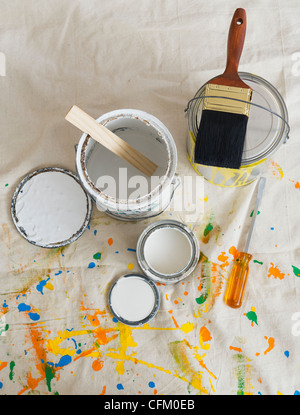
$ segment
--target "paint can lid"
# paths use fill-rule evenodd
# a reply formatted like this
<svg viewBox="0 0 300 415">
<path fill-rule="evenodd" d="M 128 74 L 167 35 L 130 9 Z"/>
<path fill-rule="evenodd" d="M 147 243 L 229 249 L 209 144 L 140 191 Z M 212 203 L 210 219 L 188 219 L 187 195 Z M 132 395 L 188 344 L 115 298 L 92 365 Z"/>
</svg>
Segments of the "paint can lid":
<svg viewBox="0 0 300 415">
<path fill-rule="evenodd" d="M 48 248 L 55 248 L 64 246 L 76 240 L 87 228 L 92 212 L 92 203 L 90 198 L 86 193 L 76 175 L 68 170 L 56 167 L 49 167 L 40 169 L 29 173 L 20 183 L 17 187 L 12 198 L 11 209 L 12 218 L 15 225 L 20 234 L 28 241 L 36 246 Z"/>
<path fill-rule="evenodd" d="M 137 256 L 138 262 L 141 268 L 146 275 L 155 281 L 163 283 L 175 283 L 185 278 L 192 273 L 198 263 L 200 251 L 199 242 L 192 230 L 184 224 L 175 220 L 161 220 L 152 224 L 145 229 L 140 236 L 137 245 Z"/>
<path fill-rule="evenodd" d="M 129 326 L 140 326 L 151 320 L 157 313 L 160 305 L 160 296 L 157 287 L 151 279 L 141 274 L 135 273 L 131 273 L 120 277 L 111 287 L 109 294 L 109 306 L 112 313 L 117 320 Z"/>
</svg>

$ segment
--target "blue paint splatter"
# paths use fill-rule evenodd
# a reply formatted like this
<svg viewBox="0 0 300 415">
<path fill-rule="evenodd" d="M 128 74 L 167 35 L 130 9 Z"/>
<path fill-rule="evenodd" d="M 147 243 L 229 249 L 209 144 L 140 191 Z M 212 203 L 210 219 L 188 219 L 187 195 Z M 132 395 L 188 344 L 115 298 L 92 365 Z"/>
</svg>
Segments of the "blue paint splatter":
<svg viewBox="0 0 300 415">
<path fill-rule="evenodd" d="M 127 249 L 127 250 L 132 252 L 136 252 L 136 249 L 128 248 Z"/>
<path fill-rule="evenodd" d="M 88 268 L 94 268 L 95 267 L 95 263 L 94 262 L 90 262 L 92 263 L 89 263 Z"/>
<path fill-rule="evenodd" d="M 8 306 L 6 302 L 6 300 L 4 300 L 3 307 L 3 308 L 7 308 Z"/>
<path fill-rule="evenodd" d="M 269 228 L 272 230 L 274 230 L 274 227 Z"/>
<path fill-rule="evenodd" d="M 120 253 L 118 252 L 120 251 L 115 251 L 116 254 Z"/>
<path fill-rule="evenodd" d="M 117 384 L 117 389 L 120 390 L 124 390 L 124 388 L 122 384 Z"/>
<path fill-rule="evenodd" d="M 117 323 L 118 321 L 114 316 L 112 320 L 113 320 L 113 322 Z"/>
<path fill-rule="evenodd" d="M 74 342 L 75 348 L 76 350 L 77 348 L 77 343 L 75 339 L 73 338 L 70 339 Z"/>
<path fill-rule="evenodd" d="M 148 383 L 148 385 L 150 388 L 154 388 L 155 387 L 155 383 L 151 381 Z"/>
<path fill-rule="evenodd" d="M 36 321 L 38 321 L 40 319 L 40 315 L 36 313 L 30 313 L 32 312 L 28 313 L 28 317 L 29 316 L 31 320 Z"/>
<path fill-rule="evenodd" d="M 56 368 L 60 368 L 67 365 L 72 362 L 72 357 L 69 355 L 65 355 L 63 356 L 62 356 L 57 364 L 56 364 L 52 362 L 47 362 L 48 365 Z M 43 363 L 43 360 L 40 361 Z"/>
<path fill-rule="evenodd" d="M 288 359 L 289 355 L 289 351 L 287 349 L 284 353 L 284 354 Z"/>
<path fill-rule="evenodd" d="M 55 274 L 55 275 L 59 275 L 63 273 L 62 272 L 61 270 L 56 273 Z"/>
<path fill-rule="evenodd" d="M 3 385 L 2 381 L 1 383 L 0 381 L 0 389 L 2 389 Z"/>
<path fill-rule="evenodd" d="M 24 303 L 20 303 L 18 306 L 19 313 L 20 312 L 27 311 L 31 310 L 31 306 L 27 305 Z"/>
<path fill-rule="evenodd" d="M 297 390 L 295 390 L 294 395 L 300 395 L 300 392 Z"/>
<path fill-rule="evenodd" d="M 94 234 L 96 237 L 97 231 L 97 230 L 94 230 Z"/>
<path fill-rule="evenodd" d="M 47 283 L 49 281 L 50 277 L 46 280 L 43 280 L 38 283 L 40 284 L 37 284 L 36 288 L 43 296 L 43 289 Z M 57 275 L 56 273 L 55 275 Z"/>
</svg>

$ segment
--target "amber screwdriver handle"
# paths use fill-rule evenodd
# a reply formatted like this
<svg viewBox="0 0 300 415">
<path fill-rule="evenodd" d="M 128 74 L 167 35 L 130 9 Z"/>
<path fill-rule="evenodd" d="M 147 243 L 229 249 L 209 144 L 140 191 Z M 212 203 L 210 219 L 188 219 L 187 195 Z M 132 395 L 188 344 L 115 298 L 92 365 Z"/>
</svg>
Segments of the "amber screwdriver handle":
<svg viewBox="0 0 300 415">
<path fill-rule="evenodd" d="M 243 299 L 248 277 L 249 269 L 249 263 L 252 257 L 250 253 L 239 252 L 236 258 L 232 269 L 227 287 L 225 294 L 224 300 L 227 305 L 234 308 L 239 308 L 242 304 Z"/>
</svg>

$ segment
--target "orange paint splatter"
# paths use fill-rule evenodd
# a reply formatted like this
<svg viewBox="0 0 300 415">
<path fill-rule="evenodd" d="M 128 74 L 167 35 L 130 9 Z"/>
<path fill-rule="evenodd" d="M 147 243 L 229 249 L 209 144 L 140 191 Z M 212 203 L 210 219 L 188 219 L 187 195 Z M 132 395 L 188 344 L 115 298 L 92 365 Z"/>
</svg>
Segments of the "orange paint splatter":
<svg viewBox="0 0 300 415">
<path fill-rule="evenodd" d="M 204 326 L 203 325 L 200 329 L 200 335 L 203 341 L 206 342 L 212 339 L 211 335 L 208 329 Z"/>
<path fill-rule="evenodd" d="M 279 271 L 278 266 L 275 266 L 271 261 L 271 267 L 269 269 L 268 277 L 272 277 L 273 276 L 275 278 L 279 278 L 280 280 L 284 278 L 285 274 Z"/>
<path fill-rule="evenodd" d="M 0 366 L 0 370 L 1 370 L 7 366 L 7 362 L 1 362 Z"/>
<path fill-rule="evenodd" d="M 187 296 L 188 294 L 187 290 L 186 292 L 185 290 L 184 295 Z"/>
<path fill-rule="evenodd" d="M 111 238 L 109 238 L 108 241 L 107 241 L 110 246 L 113 244 L 113 239 Z"/>
<path fill-rule="evenodd" d="M 95 360 L 94 362 L 93 360 L 92 367 L 94 371 L 98 371 L 102 369 L 104 364 L 104 362 L 100 360 Z"/>
<path fill-rule="evenodd" d="M 229 349 L 232 350 L 236 351 L 240 353 L 242 352 L 242 349 L 238 347 L 230 346 L 229 345 Z"/>
<path fill-rule="evenodd" d="M 265 339 L 267 339 L 269 347 L 268 345 L 268 347 L 264 352 L 265 355 L 273 349 L 275 345 L 275 339 L 273 337 L 269 337 L 269 339 L 266 335 L 265 337 L 264 335 Z"/>
<path fill-rule="evenodd" d="M 104 385 L 101 393 L 100 394 L 100 395 L 104 395 L 106 392 L 106 386 Z"/>
<path fill-rule="evenodd" d="M 229 265 L 229 262 L 227 261 L 229 257 L 226 254 L 225 256 L 225 252 L 220 252 L 222 253 L 218 256 L 218 260 L 224 263 L 220 266 L 224 268 L 225 267 Z"/>
<path fill-rule="evenodd" d="M 178 327 L 179 329 L 179 326 L 177 322 L 174 317 L 173 315 L 172 318 L 172 319 L 177 329 Z"/>
</svg>

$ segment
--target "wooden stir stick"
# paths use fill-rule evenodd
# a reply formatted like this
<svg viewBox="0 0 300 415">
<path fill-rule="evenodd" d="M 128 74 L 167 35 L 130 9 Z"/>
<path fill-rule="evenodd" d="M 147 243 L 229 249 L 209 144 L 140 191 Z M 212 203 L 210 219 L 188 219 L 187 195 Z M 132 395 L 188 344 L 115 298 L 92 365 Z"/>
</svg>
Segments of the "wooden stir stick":
<svg viewBox="0 0 300 415">
<path fill-rule="evenodd" d="M 141 153 L 111 131 L 99 123 L 89 115 L 75 105 L 70 109 L 65 118 L 68 121 L 82 131 L 88 134 L 95 140 L 121 158 L 129 163 L 148 176 L 152 176 L 157 168 L 158 166 Z"/>
</svg>

